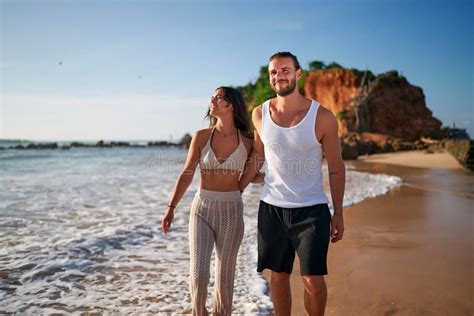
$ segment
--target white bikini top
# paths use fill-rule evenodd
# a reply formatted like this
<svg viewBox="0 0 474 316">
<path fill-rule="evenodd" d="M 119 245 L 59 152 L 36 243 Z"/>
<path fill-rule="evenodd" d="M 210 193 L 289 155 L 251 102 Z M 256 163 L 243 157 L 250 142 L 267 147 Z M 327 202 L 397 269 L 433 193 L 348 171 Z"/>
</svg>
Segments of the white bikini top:
<svg viewBox="0 0 474 316">
<path fill-rule="evenodd" d="M 232 170 L 240 172 L 243 172 L 248 156 L 248 154 L 240 134 L 240 132 L 238 129 L 238 146 L 224 161 L 220 162 L 216 156 L 211 146 L 212 139 L 214 134 L 214 129 L 212 129 L 211 134 L 206 144 L 203 148 L 200 156 L 199 165 L 201 169 L 217 169 Z"/>
</svg>

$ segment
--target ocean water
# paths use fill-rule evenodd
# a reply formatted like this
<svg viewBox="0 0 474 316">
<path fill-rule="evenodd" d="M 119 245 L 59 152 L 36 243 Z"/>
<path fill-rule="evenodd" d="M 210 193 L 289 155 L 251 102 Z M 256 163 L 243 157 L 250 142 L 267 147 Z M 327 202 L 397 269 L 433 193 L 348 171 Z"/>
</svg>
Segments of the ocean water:
<svg viewBox="0 0 474 316">
<path fill-rule="evenodd" d="M 190 296 L 188 290 L 189 261 L 188 244 L 188 221 L 190 204 L 199 184 L 198 174 L 177 208 L 172 233 L 166 236 L 160 230 L 161 219 L 186 154 L 183 149 L 143 148 L 75 148 L 68 150 L 0 150 L 0 313 L 39 314 L 96 312 L 126 314 L 184 314 L 190 312 Z M 256 230 L 260 185 L 251 185 L 243 195 L 245 210 L 245 234 L 238 258 L 234 297 L 234 314 L 267 315 L 273 310 L 266 281 L 255 271 L 257 253 Z M 392 176 L 357 172 L 348 165 L 346 190 L 344 206 L 357 203 L 367 198 L 384 194 L 392 187 L 401 184 L 401 179 Z M 209 310 L 212 305 L 213 285 L 213 267 L 208 297 Z M 324 184 L 329 197 L 328 182 Z M 326 180 L 328 168 L 323 168 Z"/>
</svg>

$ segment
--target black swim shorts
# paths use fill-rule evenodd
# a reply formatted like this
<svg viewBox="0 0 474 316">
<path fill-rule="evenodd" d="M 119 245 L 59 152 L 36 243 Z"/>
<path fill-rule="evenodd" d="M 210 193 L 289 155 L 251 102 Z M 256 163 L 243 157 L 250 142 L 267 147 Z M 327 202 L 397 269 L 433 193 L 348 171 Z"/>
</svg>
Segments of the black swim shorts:
<svg viewBox="0 0 474 316">
<path fill-rule="evenodd" d="M 300 267 L 301 275 L 327 275 L 327 255 L 330 237 L 330 228 L 331 214 L 327 204 L 319 204 L 311 206 L 298 208 L 283 208 L 271 205 L 263 201 L 260 201 L 258 220 L 258 264 L 257 271 L 261 272 L 265 269 L 269 269 L 276 272 L 282 272 L 291 273 L 295 256 L 295 249 L 300 261 Z"/>
</svg>

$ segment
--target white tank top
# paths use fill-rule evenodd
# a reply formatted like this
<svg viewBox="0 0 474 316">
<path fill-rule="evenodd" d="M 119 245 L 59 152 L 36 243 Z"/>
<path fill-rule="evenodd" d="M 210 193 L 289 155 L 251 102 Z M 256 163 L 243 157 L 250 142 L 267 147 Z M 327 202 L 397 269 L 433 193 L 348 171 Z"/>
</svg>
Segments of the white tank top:
<svg viewBox="0 0 474 316">
<path fill-rule="evenodd" d="M 294 126 L 286 128 L 278 125 L 271 119 L 269 108 L 269 100 L 262 105 L 262 125 L 260 134 L 264 147 L 266 165 L 264 183 L 261 193 L 261 200 L 272 205 L 285 208 L 296 208 L 329 202 L 324 192 L 322 182 L 322 147 L 315 135 L 315 124 L 319 103 L 313 100 L 309 109 L 304 118 Z"/>
</svg>

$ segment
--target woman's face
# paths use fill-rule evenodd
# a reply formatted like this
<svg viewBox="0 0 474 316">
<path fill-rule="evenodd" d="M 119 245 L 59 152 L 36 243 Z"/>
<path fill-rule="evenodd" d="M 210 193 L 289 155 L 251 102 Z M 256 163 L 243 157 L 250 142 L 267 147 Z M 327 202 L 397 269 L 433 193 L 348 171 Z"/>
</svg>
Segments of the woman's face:
<svg viewBox="0 0 474 316">
<path fill-rule="evenodd" d="M 233 109 L 231 103 L 224 99 L 223 94 L 223 90 L 221 89 L 217 89 L 211 97 L 210 106 L 210 110 L 209 114 L 214 117 L 216 117 L 224 115 L 230 113 L 232 114 Z"/>
</svg>

